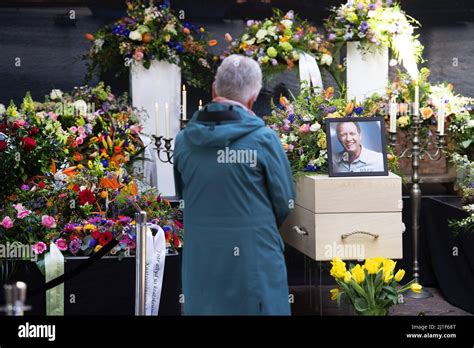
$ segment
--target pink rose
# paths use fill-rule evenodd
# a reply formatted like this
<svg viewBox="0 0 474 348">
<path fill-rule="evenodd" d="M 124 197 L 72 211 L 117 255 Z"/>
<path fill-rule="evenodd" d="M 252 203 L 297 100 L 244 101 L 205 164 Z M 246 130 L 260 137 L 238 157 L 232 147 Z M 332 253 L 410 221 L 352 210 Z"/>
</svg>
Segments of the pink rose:
<svg viewBox="0 0 474 348">
<path fill-rule="evenodd" d="M 76 139 L 76 143 L 79 145 L 82 145 L 83 143 L 83 137 L 79 137 Z"/>
<path fill-rule="evenodd" d="M 59 197 L 57 198 L 62 199 L 67 197 L 67 194 L 66 193 L 62 193 L 57 196 Z"/>
<path fill-rule="evenodd" d="M 6 216 L 2 221 L 0 224 L 3 228 L 7 229 L 7 230 L 12 228 L 13 226 L 13 221 L 9 218 L 11 217 Z"/>
<path fill-rule="evenodd" d="M 308 133 L 310 130 L 310 125 L 308 124 L 302 124 L 304 125 L 300 126 L 299 131 L 301 133 Z"/>
<path fill-rule="evenodd" d="M 55 243 L 59 250 L 63 251 L 67 250 L 68 246 L 66 241 L 64 239 L 60 238 L 61 239 L 57 239 Z"/>
<path fill-rule="evenodd" d="M 75 134 L 77 131 L 78 130 L 77 127 L 73 126 L 71 127 L 69 128 L 71 129 L 69 129 L 71 133 Z"/>
<path fill-rule="evenodd" d="M 136 61 L 140 61 L 142 60 L 144 56 L 143 52 L 137 50 L 134 54 L 133 57 Z"/>
<path fill-rule="evenodd" d="M 80 126 L 77 128 L 77 131 L 80 133 L 78 134 L 84 135 L 85 131 L 84 127 Z"/>
<path fill-rule="evenodd" d="M 35 253 L 39 255 L 43 253 L 46 249 L 47 248 L 45 243 L 41 242 L 39 242 L 32 247 L 34 248 L 32 248 Z"/>
<path fill-rule="evenodd" d="M 22 219 L 30 215 L 32 212 L 24 207 L 21 203 L 17 204 L 12 206 L 17 210 L 17 217 L 18 219 Z"/>
<path fill-rule="evenodd" d="M 43 215 L 42 218 L 42 224 L 45 228 L 50 229 L 52 229 L 56 227 L 56 222 L 54 218 L 50 216 L 46 215 Z"/>
<path fill-rule="evenodd" d="M 48 114 L 50 119 L 54 121 L 56 121 L 58 119 L 58 115 L 57 114 L 53 112 L 49 112 Z"/>
</svg>

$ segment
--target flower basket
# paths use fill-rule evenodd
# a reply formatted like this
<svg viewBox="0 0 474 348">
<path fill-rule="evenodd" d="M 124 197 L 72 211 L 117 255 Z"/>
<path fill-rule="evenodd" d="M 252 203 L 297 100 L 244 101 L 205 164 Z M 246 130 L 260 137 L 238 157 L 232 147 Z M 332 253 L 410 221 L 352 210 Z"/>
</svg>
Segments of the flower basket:
<svg viewBox="0 0 474 348">
<path fill-rule="evenodd" d="M 380 95 L 384 95 L 388 84 L 388 47 L 384 46 L 378 47 L 371 47 L 370 50 L 362 48 L 360 42 L 351 41 L 347 43 L 347 97 L 349 101 L 354 100 L 360 102 L 364 100 L 375 93 Z"/>
</svg>

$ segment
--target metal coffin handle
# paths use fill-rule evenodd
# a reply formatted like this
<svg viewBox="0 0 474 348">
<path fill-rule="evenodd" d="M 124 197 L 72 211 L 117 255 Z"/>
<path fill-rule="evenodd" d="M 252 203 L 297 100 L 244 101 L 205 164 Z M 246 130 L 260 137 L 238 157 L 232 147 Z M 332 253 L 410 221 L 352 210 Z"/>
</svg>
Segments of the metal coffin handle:
<svg viewBox="0 0 474 348">
<path fill-rule="evenodd" d="M 300 235 L 305 236 L 303 235 L 308 235 L 308 232 L 303 228 L 301 228 L 297 226 L 293 226 L 293 230 Z"/>
<path fill-rule="evenodd" d="M 363 231 L 355 231 L 353 232 L 352 232 L 344 234 L 341 235 L 341 239 L 344 240 L 353 235 L 360 234 L 367 235 L 373 237 L 374 239 L 378 239 L 380 235 L 369 232 Z"/>
</svg>

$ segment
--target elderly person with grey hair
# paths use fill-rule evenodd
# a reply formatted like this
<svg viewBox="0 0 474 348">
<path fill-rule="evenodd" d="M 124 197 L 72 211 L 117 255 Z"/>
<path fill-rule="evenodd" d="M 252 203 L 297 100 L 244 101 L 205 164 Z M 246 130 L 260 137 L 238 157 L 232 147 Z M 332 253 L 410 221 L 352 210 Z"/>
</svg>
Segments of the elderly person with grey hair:
<svg viewBox="0 0 474 348">
<path fill-rule="evenodd" d="M 264 126 L 264 122 L 250 110 L 262 86 L 262 75 L 259 65 L 252 59 L 233 54 L 223 61 L 217 72 L 213 86 L 213 101 L 195 113 L 185 129 L 176 138 L 174 157 L 174 169 L 177 195 L 184 201 L 185 242 L 183 250 L 182 278 L 184 301 L 184 314 L 189 315 L 290 315 L 290 310 L 287 277 L 284 255 L 284 244 L 278 230 L 293 206 L 294 190 L 290 167 L 281 143 L 273 130 Z"/>
</svg>

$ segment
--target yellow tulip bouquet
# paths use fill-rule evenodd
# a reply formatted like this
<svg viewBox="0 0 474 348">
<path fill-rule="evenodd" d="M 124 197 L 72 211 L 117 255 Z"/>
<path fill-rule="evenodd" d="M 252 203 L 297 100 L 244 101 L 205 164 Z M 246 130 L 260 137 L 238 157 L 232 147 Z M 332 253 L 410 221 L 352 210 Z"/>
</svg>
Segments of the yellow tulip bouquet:
<svg viewBox="0 0 474 348">
<path fill-rule="evenodd" d="M 331 290 L 331 299 L 337 301 L 338 306 L 344 293 L 358 315 L 387 315 L 390 307 L 400 302 L 400 295 L 410 289 L 414 292 L 421 292 L 422 286 L 413 280 L 402 286 L 399 284 L 405 274 L 404 270 L 400 269 L 395 273 L 396 262 L 390 259 L 378 257 L 376 258 L 366 259 L 364 264 L 349 265 L 349 269 L 346 268 L 346 263 L 342 261 L 338 256 L 331 261 L 332 267 L 329 274 L 334 278 L 339 286 Z"/>
</svg>

